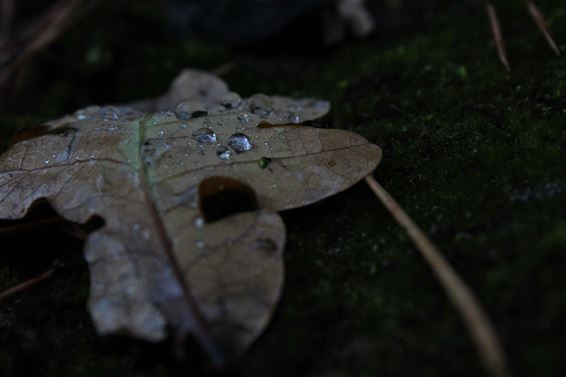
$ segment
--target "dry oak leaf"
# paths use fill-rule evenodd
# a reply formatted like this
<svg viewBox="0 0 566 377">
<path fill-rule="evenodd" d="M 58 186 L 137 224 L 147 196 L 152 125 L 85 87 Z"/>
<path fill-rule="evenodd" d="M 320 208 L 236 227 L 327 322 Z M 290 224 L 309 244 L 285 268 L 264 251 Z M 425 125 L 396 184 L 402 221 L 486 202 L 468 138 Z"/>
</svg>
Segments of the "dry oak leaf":
<svg viewBox="0 0 566 377">
<path fill-rule="evenodd" d="M 45 135 L 18 142 L 0 157 L 0 219 L 21 219 L 34 202 L 44 198 L 58 214 L 73 222 L 84 223 L 96 216 L 104 220 L 104 226 L 89 235 L 84 250 L 91 274 L 91 288 L 88 306 L 99 334 L 126 334 L 150 341 L 160 341 L 169 334 L 178 337 L 192 335 L 209 355 L 213 364 L 220 366 L 242 353 L 265 328 L 280 297 L 284 277 L 282 255 L 285 239 L 285 227 L 277 211 L 305 206 L 346 189 L 373 171 L 381 159 L 381 150 L 360 136 L 347 131 L 306 127 L 296 123 L 317 118 L 328 112 L 329 106 L 325 101 L 257 95 L 245 100 L 224 88 L 205 101 L 191 100 L 180 103 L 176 110 L 148 113 L 125 107 L 90 107 L 47 124 Z"/>
</svg>

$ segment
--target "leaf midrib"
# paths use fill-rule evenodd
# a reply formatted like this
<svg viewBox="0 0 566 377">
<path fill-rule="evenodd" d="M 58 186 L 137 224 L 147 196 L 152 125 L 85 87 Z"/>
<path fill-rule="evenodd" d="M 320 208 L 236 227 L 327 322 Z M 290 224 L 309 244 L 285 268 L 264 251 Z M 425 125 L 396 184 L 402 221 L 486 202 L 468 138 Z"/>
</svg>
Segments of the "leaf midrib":
<svg viewBox="0 0 566 377">
<path fill-rule="evenodd" d="M 210 356 L 214 358 L 213 362 L 222 364 L 224 357 L 223 353 L 214 340 L 206 320 L 199 309 L 176 258 L 174 252 L 171 240 L 167 232 L 155 200 L 156 195 L 149 180 L 149 167 L 142 163 L 144 160 L 143 150 L 142 146 L 145 141 L 146 128 L 149 118 L 138 121 L 138 162 L 140 178 L 140 186 L 142 190 L 148 213 L 163 253 L 165 257 L 168 261 L 175 277 L 183 293 L 184 302 L 186 303 L 188 311 L 192 317 L 191 319 L 194 325 L 191 328 L 193 334 L 201 341 L 203 346 Z"/>
</svg>

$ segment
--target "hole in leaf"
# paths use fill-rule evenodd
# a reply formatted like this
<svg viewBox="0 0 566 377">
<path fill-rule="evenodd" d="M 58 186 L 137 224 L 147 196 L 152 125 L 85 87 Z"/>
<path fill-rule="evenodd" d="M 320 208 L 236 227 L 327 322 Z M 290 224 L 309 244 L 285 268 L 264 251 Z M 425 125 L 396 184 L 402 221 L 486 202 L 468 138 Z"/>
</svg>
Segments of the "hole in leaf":
<svg viewBox="0 0 566 377">
<path fill-rule="evenodd" d="M 249 186 L 235 179 L 227 177 L 212 177 L 204 180 L 200 183 L 199 192 L 200 207 L 204 218 L 207 222 L 213 222 L 237 213 L 256 211 L 259 207 L 257 198 L 253 189 Z"/>
</svg>

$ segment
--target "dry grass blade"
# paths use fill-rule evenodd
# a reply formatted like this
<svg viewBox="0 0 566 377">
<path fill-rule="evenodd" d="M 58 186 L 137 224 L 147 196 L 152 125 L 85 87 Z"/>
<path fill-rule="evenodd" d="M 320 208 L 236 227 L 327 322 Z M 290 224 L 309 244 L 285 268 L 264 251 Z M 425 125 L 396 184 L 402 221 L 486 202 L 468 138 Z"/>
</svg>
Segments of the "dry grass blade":
<svg viewBox="0 0 566 377">
<path fill-rule="evenodd" d="M 429 239 L 392 197 L 371 175 L 365 178 L 366 182 L 375 194 L 400 225 L 405 229 L 408 235 L 439 280 L 450 299 L 461 315 L 474 340 L 486 367 L 492 375 L 500 377 L 509 375 L 505 356 L 491 322 L 472 292 Z"/>
<path fill-rule="evenodd" d="M 532 17 L 538 26 L 540 30 L 544 36 L 547 42 L 556 55 L 560 56 L 560 51 L 553 38 L 551 34 L 547 24 L 542 14 L 538 8 L 531 0 L 527 0 L 527 7 Z"/>
<path fill-rule="evenodd" d="M 29 290 L 49 279 L 55 271 L 54 269 L 50 269 L 35 277 L 25 281 L 19 284 L 0 293 L 0 303 L 16 295 Z"/>
<path fill-rule="evenodd" d="M 500 60 L 507 70 L 507 72 L 511 70 L 509 61 L 507 56 L 504 39 L 500 23 L 495 9 L 491 3 L 488 0 L 486 3 L 486 9 L 492 33 L 495 41 L 498 54 Z"/>
</svg>

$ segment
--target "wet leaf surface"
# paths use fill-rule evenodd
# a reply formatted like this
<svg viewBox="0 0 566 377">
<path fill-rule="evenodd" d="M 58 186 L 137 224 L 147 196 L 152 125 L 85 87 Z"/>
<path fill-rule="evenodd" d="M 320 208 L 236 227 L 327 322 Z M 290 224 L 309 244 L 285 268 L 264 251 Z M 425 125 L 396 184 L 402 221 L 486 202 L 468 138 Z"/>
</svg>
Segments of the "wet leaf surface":
<svg viewBox="0 0 566 377">
<path fill-rule="evenodd" d="M 89 309 L 100 334 L 126 334 L 150 341 L 162 341 L 169 333 L 182 338 L 189 334 L 196 338 L 216 366 L 220 366 L 242 353 L 265 328 L 280 297 L 283 284 L 282 254 L 285 241 L 285 227 L 277 212 L 310 204 L 348 188 L 374 170 L 381 157 L 379 148 L 358 135 L 347 131 L 306 127 L 295 123 L 319 118 L 329 110 L 328 102 L 310 99 L 295 99 L 259 94 L 243 100 L 218 79 L 196 71 L 185 71 L 162 99 L 133 107 L 92 106 L 46 124 L 41 133 L 20 137 L 0 159 L 0 219 L 20 219 L 39 199 L 46 199 L 58 214 L 73 222 L 85 223 L 94 218 L 101 218 L 105 225 L 91 234 L 86 241 L 85 254 L 91 273 Z M 205 92 L 184 86 L 212 81 Z M 161 112 L 141 112 L 148 104 L 163 107 Z"/>
</svg>

